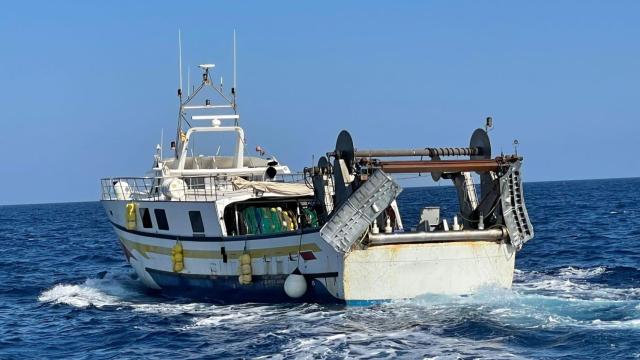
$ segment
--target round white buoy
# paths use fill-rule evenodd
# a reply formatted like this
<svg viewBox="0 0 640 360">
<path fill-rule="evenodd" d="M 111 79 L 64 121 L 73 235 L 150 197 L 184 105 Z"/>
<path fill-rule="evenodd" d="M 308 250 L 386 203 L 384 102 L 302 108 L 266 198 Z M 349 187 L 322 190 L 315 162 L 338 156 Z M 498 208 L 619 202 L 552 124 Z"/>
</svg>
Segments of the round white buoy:
<svg viewBox="0 0 640 360">
<path fill-rule="evenodd" d="M 302 296 L 306 293 L 307 289 L 307 284 L 306 280 L 303 275 L 292 273 L 286 279 L 284 285 L 284 290 L 287 295 L 292 298 L 298 298 Z"/>
</svg>

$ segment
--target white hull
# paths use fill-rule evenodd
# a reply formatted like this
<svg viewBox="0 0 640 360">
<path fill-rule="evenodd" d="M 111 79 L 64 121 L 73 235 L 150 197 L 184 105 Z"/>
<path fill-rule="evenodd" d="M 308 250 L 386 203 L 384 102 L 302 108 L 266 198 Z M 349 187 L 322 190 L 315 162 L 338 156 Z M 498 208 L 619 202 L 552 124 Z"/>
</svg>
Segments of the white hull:
<svg viewBox="0 0 640 360">
<path fill-rule="evenodd" d="M 298 267 L 309 283 L 309 293 L 301 300 L 310 301 L 334 301 L 354 304 L 410 298 L 426 294 L 470 294 L 484 286 L 510 287 L 513 279 L 515 252 L 512 246 L 503 242 L 476 241 L 472 242 L 447 242 L 373 246 L 363 250 L 354 250 L 346 254 L 338 252 L 324 240 L 316 229 L 263 236 L 221 237 L 214 225 L 206 227 L 213 232 L 197 238 L 175 224 L 173 233 L 140 229 L 126 229 L 123 210 L 128 201 L 102 201 L 129 261 L 144 284 L 149 287 L 179 294 L 202 296 L 221 301 L 245 301 L 268 302 L 294 300 L 287 297 L 283 289 L 284 279 Z M 168 218 L 183 219 L 179 214 L 195 208 L 215 214 L 215 203 L 153 202 L 145 206 L 165 209 Z M 251 257 L 252 283 L 244 285 L 239 282 L 240 256 L 247 252 Z M 178 242 L 182 245 L 184 256 L 184 268 L 175 272 L 171 251 Z M 312 254 L 306 261 L 299 253 Z"/>
</svg>

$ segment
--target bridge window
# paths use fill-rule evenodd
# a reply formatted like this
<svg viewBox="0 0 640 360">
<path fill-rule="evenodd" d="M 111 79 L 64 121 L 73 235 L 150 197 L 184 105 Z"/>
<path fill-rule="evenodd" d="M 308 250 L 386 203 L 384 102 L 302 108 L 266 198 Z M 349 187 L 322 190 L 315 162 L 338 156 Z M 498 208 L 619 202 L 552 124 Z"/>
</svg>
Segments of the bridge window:
<svg viewBox="0 0 640 360">
<path fill-rule="evenodd" d="M 189 211 L 189 216 L 191 224 L 192 230 L 195 233 L 204 233 L 204 227 L 200 211 Z"/>
<path fill-rule="evenodd" d="M 156 218 L 156 221 L 160 230 L 169 230 L 169 227 L 165 211 L 164 209 L 154 209 L 154 213 Z"/>
<path fill-rule="evenodd" d="M 151 228 L 153 227 L 150 215 L 150 213 L 148 208 L 139 208 L 139 211 L 142 222 L 144 228 Z"/>
</svg>

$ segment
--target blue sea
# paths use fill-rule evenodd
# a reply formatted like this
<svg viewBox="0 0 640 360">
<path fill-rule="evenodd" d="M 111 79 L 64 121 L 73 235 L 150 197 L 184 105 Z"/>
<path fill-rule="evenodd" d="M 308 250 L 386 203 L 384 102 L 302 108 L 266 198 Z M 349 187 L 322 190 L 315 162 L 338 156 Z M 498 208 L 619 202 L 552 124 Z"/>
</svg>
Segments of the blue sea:
<svg viewBox="0 0 640 360">
<path fill-rule="evenodd" d="M 0 206 L 0 359 L 64 358 L 81 359 L 106 359 L 295 358 L 308 359 L 379 358 L 596 359 L 640 358 L 640 179 L 525 183 L 526 203 L 537 234 L 518 255 L 513 290 L 485 289 L 470 297 L 424 296 L 416 299 L 364 307 L 348 307 L 337 305 L 299 304 L 266 305 L 262 304 L 219 305 L 187 299 L 168 298 L 148 292 L 134 279 L 99 202 L 12 206 Z M 455 195 L 452 187 L 406 188 L 399 199 L 406 227 L 416 222 L 420 207 L 444 203 L 443 211 L 450 216 L 455 212 Z"/>
</svg>

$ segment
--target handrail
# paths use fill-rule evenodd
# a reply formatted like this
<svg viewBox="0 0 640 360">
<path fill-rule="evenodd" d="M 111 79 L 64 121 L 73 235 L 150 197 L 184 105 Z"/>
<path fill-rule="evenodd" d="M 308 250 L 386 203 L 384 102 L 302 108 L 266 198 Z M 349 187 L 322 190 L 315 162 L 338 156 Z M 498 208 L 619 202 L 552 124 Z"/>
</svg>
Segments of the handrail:
<svg viewBox="0 0 640 360">
<path fill-rule="evenodd" d="M 211 202 L 215 201 L 226 192 L 235 192 L 232 181 L 233 177 L 222 175 L 190 175 L 186 176 L 146 177 L 110 177 L 101 179 L 101 200 L 128 200 L 151 201 L 182 201 Z M 304 174 L 298 173 L 291 174 L 277 174 L 275 178 L 268 180 L 273 182 L 305 184 Z M 244 179 L 252 181 L 266 181 L 262 176 L 252 176 L 243 176 Z"/>
</svg>

